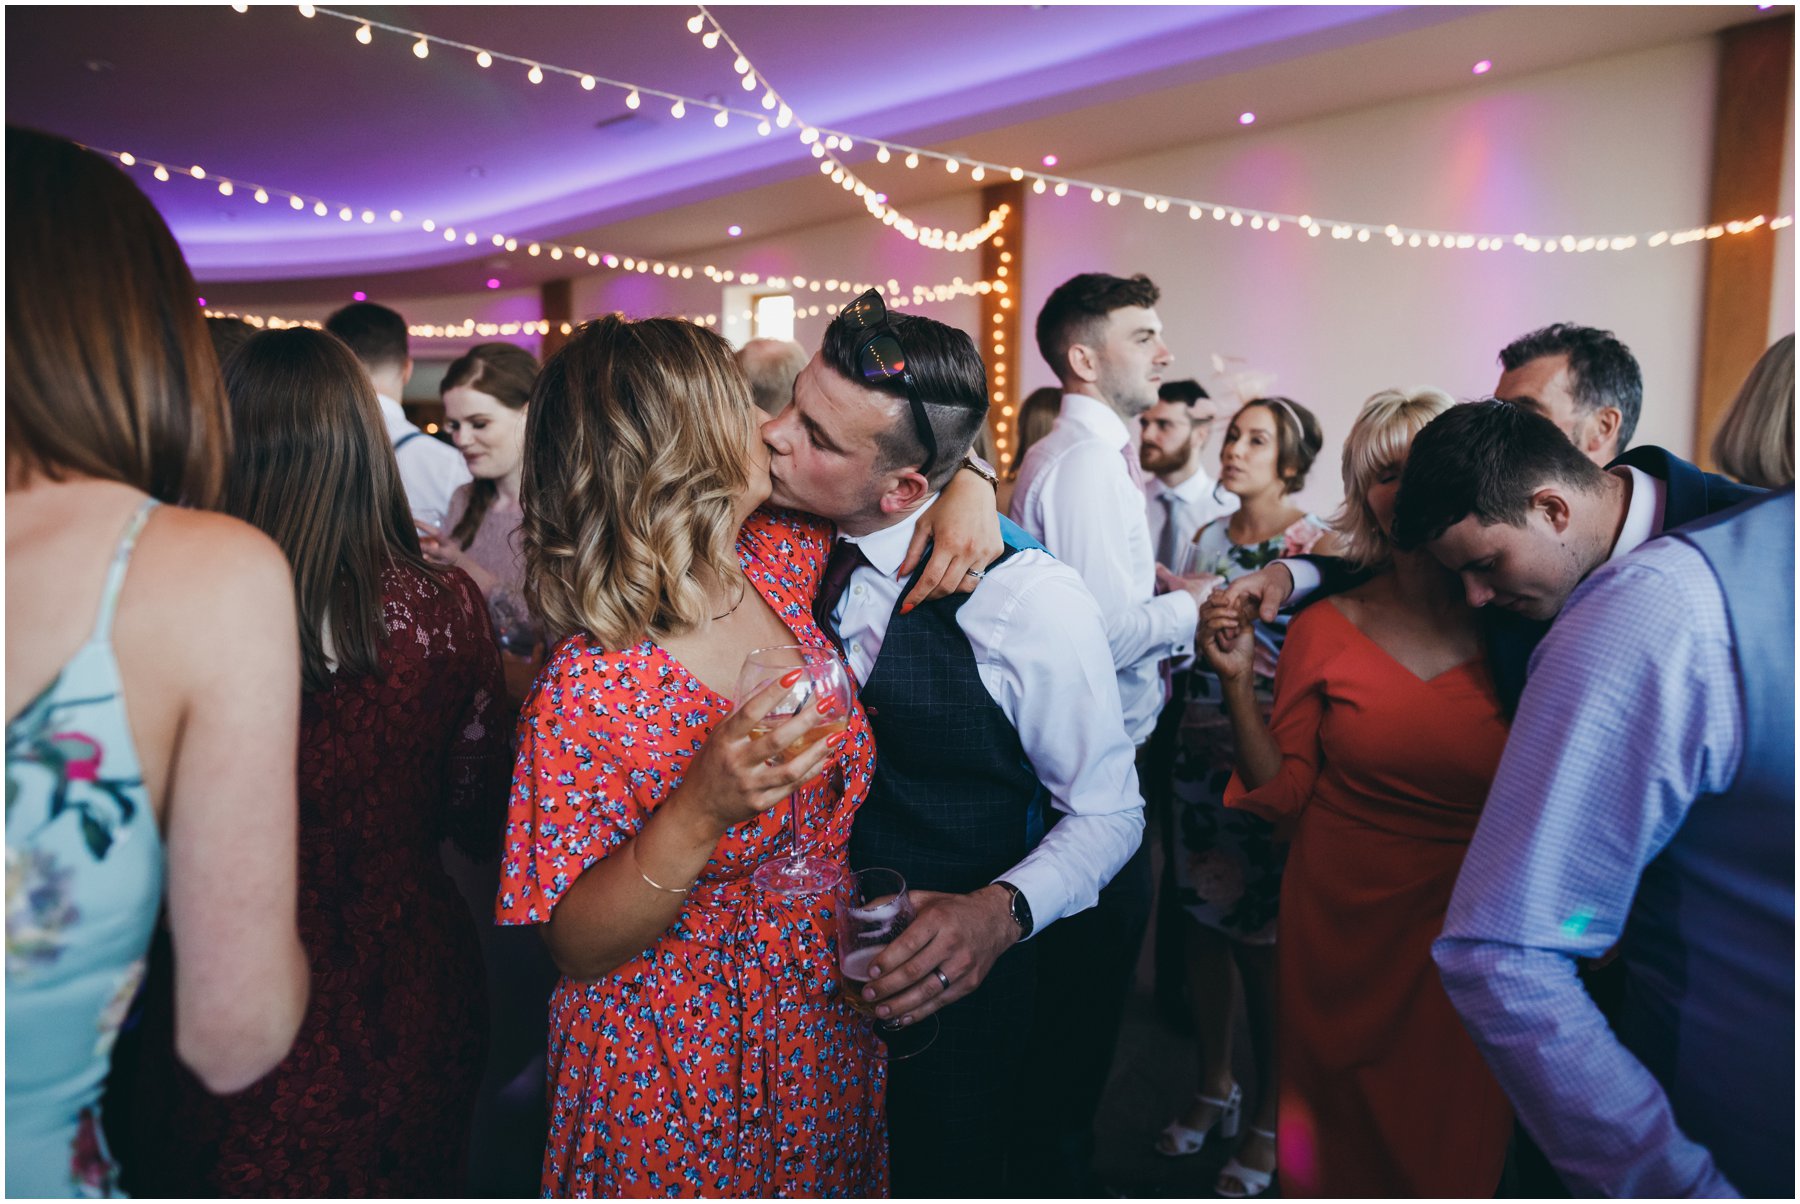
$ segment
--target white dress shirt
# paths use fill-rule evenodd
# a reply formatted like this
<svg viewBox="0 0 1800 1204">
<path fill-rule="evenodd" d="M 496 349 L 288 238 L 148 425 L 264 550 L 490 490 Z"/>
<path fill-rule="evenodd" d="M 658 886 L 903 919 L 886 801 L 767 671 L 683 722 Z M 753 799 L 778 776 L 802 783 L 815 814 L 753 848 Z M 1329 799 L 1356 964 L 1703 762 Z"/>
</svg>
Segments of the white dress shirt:
<svg viewBox="0 0 1800 1204">
<path fill-rule="evenodd" d="M 1132 744 L 1123 727 L 1116 681 L 1099 606 L 1074 571 L 1036 549 L 1024 549 L 991 570 L 957 612 L 959 627 L 968 640 L 983 685 L 1017 732 L 1032 769 L 1062 817 L 1018 865 L 999 875 L 1026 895 L 1037 932 L 1062 917 L 1095 905 L 1099 891 L 1139 847 L 1145 821 Z M 833 613 L 849 665 L 859 684 L 869 680 L 905 582 L 895 576 L 927 505 L 893 526 L 861 537 L 840 537 L 857 544 L 870 564 L 857 567 Z"/>
<path fill-rule="evenodd" d="M 1216 518 L 1236 512 L 1241 500 L 1235 495 L 1218 491 L 1217 482 L 1202 468 L 1196 468 L 1193 474 L 1173 487 L 1153 475 L 1145 482 L 1146 508 L 1151 546 L 1154 552 L 1163 546 L 1165 528 L 1173 515 L 1175 520 L 1174 547 L 1179 550 L 1171 560 L 1162 563 L 1173 572 L 1184 573 L 1194 539 L 1199 530 Z"/>
<path fill-rule="evenodd" d="M 451 496 L 457 488 L 472 479 L 462 455 L 455 449 L 424 433 L 407 419 L 400 403 L 386 395 L 377 393 L 381 414 L 391 444 L 396 447 L 396 459 L 409 506 L 414 515 L 440 526 L 448 513 Z M 407 439 L 413 433 L 421 437 Z M 405 439 L 405 447 L 398 446 Z"/>
<path fill-rule="evenodd" d="M 1667 482 L 1630 465 L 1623 465 L 1613 471 L 1625 477 L 1631 487 L 1627 510 L 1620 532 L 1605 563 L 1620 559 L 1663 531 Z M 1309 560 L 1283 559 L 1272 562 L 1287 567 L 1295 585 L 1284 608 L 1297 607 L 1322 584 L 1322 574 Z"/>
<path fill-rule="evenodd" d="M 1151 734 L 1164 701 L 1159 661 L 1192 655 L 1199 607 L 1188 591 L 1155 594 L 1154 551 L 1150 538 L 1144 490 L 1134 481 L 1123 455 L 1135 455 L 1125 422 L 1104 402 L 1079 394 L 1065 394 L 1056 426 L 1026 452 L 1010 507 L 1010 518 L 1041 541 L 1056 558 L 1076 571 L 1100 606 L 1118 682 L 1126 729 L 1134 743 L 1143 743 Z"/>
</svg>

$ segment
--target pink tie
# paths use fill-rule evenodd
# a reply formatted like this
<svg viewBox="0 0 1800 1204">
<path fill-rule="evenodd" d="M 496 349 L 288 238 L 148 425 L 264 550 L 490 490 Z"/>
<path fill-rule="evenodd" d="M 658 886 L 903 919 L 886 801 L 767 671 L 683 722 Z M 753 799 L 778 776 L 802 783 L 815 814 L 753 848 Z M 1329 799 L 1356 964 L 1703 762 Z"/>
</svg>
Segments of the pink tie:
<svg viewBox="0 0 1800 1204">
<path fill-rule="evenodd" d="M 1131 481 L 1140 491 L 1145 488 L 1148 478 L 1142 468 L 1136 449 L 1128 439 L 1126 443 L 1121 449 L 1121 453 L 1126 463 Z"/>
</svg>

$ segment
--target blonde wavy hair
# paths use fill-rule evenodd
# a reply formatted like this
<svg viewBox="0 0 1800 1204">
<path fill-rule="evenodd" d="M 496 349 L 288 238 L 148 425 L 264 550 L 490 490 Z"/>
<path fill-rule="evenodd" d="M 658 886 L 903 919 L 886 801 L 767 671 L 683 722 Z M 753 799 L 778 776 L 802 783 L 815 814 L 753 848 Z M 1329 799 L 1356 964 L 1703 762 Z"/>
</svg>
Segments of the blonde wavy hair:
<svg viewBox="0 0 1800 1204">
<path fill-rule="evenodd" d="M 1368 503 L 1368 492 L 1382 472 L 1404 456 L 1415 436 L 1436 417 L 1456 405 L 1452 396 L 1431 387 L 1406 391 L 1386 389 L 1366 399 L 1343 445 L 1342 464 L 1345 501 L 1329 523 L 1343 538 L 1341 556 L 1364 570 L 1385 565 L 1392 557 L 1392 543 L 1381 530 Z"/>
<path fill-rule="evenodd" d="M 749 483 L 746 447 L 754 412 L 749 388 L 728 344 L 716 334 L 676 319 L 631 320 L 612 314 L 584 324 L 544 366 L 532 394 L 527 418 L 521 492 L 527 599 L 553 640 L 581 631 L 610 650 L 688 632 L 709 617 L 709 587 L 742 578 L 735 551 L 737 507 Z"/>
</svg>

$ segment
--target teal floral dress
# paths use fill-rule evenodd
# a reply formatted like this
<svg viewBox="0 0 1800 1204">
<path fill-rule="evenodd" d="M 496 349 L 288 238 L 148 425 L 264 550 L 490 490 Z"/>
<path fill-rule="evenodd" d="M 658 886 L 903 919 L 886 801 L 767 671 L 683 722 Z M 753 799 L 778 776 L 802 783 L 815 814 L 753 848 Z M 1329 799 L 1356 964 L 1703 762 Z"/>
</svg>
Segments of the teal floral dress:
<svg viewBox="0 0 1800 1204">
<path fill-rule="evenodd" d="M 1276 840 L 1270 823 L 1245 811 L 1224 807 L 1223 796 L 1236 762 L 1237 750 L 1219 679 L 1197 653 L 1185 700 L 1172 783 L 1177 831 L 1175 867 L 1181 905 L 1194 920 L 1247 944 L 1273 944 L 1286 842 Z M 1214 574 L 1231 581 L 1283 557 L 1304 555 L 1329 531 L 1321 519 L 1308 513 L 1275 537 L 1253 545 L 1233 545 L 1227 533 L 1230 516 L 1219 517 L 1196 533 L 1183 573 Z M 1287 624 L 1286 617 L 1256 627 L 1256 694 L 1266 718 L 1272 706 L 1272 680 Z"/>
<path fill-rule="evenodd" d="M 117 1174 L 99 1128 L 99 1104 L 114 1041 L 139 985 L 163 887 L 164 851 L 131 736 L 110 637 L 113 617 L 132 547 L 156 502 L 147 499 L 134 515 L 116 551 L 105 582 L 94 632 L 49 685 L 6 726 L 6 1193 L 8 1197 L 104 1196 L 117 1194 Z"/>
</svg>

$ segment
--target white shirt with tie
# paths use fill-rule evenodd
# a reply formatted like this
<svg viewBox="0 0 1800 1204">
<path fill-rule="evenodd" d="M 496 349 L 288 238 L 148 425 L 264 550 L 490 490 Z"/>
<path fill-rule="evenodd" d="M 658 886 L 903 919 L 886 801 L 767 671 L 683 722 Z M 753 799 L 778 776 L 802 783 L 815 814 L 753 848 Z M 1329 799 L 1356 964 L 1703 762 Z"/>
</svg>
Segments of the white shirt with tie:
<svg viewBox="0 0 1800 1204">
<path fill-rule="evenodd" d="M 1201 528 L 1216 518 L 1235 512 L 1241 504 L 1236 496 L 1218 489 L 1216 481 L 1202 468 L 1197 467 L 1188 478 L 1172 487 L 1153 475 L 1145 482 L 1150 541 L 1157 561 L 1175 573 L 1185 573 L 1194 537 Z"/>
<path fill-rule="evenodd" d="M 1116 673 L 1127 733 L 1139 745 L 1149 738 L 1165 700 L 1160 661 L 1191 656 L 1198 622 L 1198 604 L 1186 590 L 1157 595 L 1145 495 L 1129 430 L 1116 412 L 1104 402 L 1081 394 L 1065 394 L 1055 427 L 1029 449 L 1021 465 L 1010 507 L 1011 518 L 1041 541 L 1057 559 L 1075 570 L 1099 604 Z"/>
<path fill-rule="evenodd" d="M 1017 732 L 1033 771 L 1062 816 L 1020 863 L 999 876 L 1024 893 L 1038 932 L 1056 920 L 1095 905 L 1099 892 L 1138 848 L 1145 822 L 1132 742 L 1126 737 L 1105 629 L 1098 604 L 1074 571 L 1037 549 L 1024 549 L 990 570 L 957 612 L 958 626 L 967 638 L 983 685 Z M 858 683 L 868 682 L 905 583 L 896 576 L 920 517 L 933 501 L 890 527 L 859 537 L 839 536 L 858 545 L 869 564 L 857 566 L 833 612 L 848 664 Z"/>
</svg>

